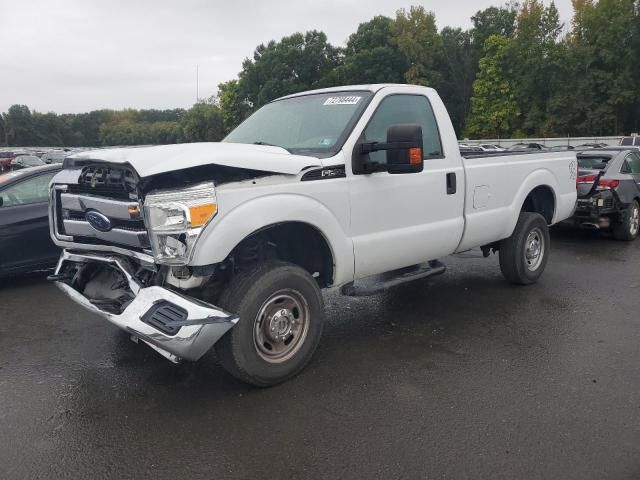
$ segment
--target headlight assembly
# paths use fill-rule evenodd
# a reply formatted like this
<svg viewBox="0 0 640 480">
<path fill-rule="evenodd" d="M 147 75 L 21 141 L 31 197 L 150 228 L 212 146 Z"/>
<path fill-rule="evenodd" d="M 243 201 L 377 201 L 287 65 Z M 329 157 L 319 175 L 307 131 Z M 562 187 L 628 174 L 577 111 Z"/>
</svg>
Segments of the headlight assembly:
<svg viewBox="0 0 640 480">
<path fill-rule="evenodd" d="M 145 218 L 155 259 L 158 263 L 170 265 L 186 265 L 188 261 L 196 241 L 202 229 L 217 212 L 217 204 L 213 182 L 209 182 L 178 190 L 154 191 L 146 196 L 144 204 Z"/>
</svg>

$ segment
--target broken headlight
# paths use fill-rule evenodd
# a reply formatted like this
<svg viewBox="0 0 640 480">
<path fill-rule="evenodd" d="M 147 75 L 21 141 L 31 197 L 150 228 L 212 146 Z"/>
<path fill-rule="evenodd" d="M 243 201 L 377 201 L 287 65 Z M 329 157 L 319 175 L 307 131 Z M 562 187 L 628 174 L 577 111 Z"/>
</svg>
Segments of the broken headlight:
<svg viewBox="0 0 640 480">
<path fill-rule="evenodd" d="M 154 191 L 147 195 L 144 202 L 145 219 L 155 260 L 160 264 L 175 265 L 187 265 L 196 241 L 203 228 L 217 213 L 217 204 L 213 182 L 209 182 L 178 190 L 172 190 Z"/>
</svg>

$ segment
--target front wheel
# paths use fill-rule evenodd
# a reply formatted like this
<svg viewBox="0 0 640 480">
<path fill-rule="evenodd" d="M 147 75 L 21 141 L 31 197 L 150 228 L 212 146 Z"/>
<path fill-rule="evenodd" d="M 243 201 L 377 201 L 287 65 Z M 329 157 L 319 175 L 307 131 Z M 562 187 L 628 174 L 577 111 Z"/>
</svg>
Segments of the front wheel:
<svg viewBox="0 0 640 480">
<path fill-rule="evenodd" d="M 632 241 L 638 236 L 640 228 L 640 207 L 637 200 L 633 200 L 629 207 L 625 212 L 623 220 L 615 224 L 613 230 L 613 235 L 616 240 L 627 241 Z"/>
<path fill-rule="evenodd" d="M 511 283 L 522 285 L 528 285 L 536 282 L 543 272 L 546 266 L 550 244 L 550 240 L 547 222 L 542 215 L 535 213 L 521 212 L 517 224 L 513 233 L 510 237 L 500 242 L 499 251 L 500 266 L 504 277 Z"/>
<path fill-rule="evenodd" d="M 274 385 L 289 379 L 299 373 L 309 361 L 319 342 L 322 332 L 324 320 L 324 311 L 322 295 L 316 280 L 305 270 L 293 264 L 270 260 L 235 276 L 222 294 L 218 303 L 223 308 L 239 315 L 240 320 L 216 345 L 216 352 L 223 367 L 233 376 L 252 385 L 263 387 Z"/>
</svg>

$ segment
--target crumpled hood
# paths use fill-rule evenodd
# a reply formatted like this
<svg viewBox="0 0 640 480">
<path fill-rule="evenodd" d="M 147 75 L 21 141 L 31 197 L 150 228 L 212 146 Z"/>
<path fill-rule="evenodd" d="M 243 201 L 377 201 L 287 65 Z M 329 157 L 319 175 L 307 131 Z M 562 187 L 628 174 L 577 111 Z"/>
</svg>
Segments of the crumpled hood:
<svg viewBox="0 0 640 480">
<path fill-rule="evenodd" d="M 321 160 L 313 157 L 294 155 L 281 147 L 228 143 L 192 143 L 145 147 L 114 148 L 81 152 L 68 157 L 75 160 L 95 160 L 113 163 L 129 163 L 141 177 L 145 177 L 157 174 L 210 164 L 254 170 L 295 175 L 307 167 L 322 166 Z"/>
</svg>

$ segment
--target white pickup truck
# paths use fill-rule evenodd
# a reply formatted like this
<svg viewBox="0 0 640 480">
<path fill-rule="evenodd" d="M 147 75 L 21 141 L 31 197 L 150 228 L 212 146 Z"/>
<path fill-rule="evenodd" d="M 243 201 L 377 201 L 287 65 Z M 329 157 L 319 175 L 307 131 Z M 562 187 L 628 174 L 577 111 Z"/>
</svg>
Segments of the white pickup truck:
<svg viewBox="0 0 640 480">
<path fill-rule="evenodd" d="M 221 364 L 233 375 L 256 386 L 269 386 L 288 379 L 305 367 L 320 340 L 324 320 L 322 288 L 339 287 L 344 295 L 370 295 L 407 281 L 443 273 L 445 268 L 438 258 L 479 247 L 487 254 L 498 252 L 503 275 L 514 284 L 534 283 L 545 269 L 550 248 L 548 226 L 572 216 L 576 200 L 577 161 L 571 152 L 508 155 L 495 153 L 462 159 L 450 119 L 438 94 L 430 88 L 402 85 L 367 85 L 325 89 L 287 96 L 265 105 L 220 142 L 88 151 L 66 158 L 64 168 L 51 183 L 50 224 L 53 241 L 64 249 L 52 279 L 73 300 L 128 332 L 134 341 L 144 342 L 174 362 L 199 359 L 214 345 Z"/>
</svg>

